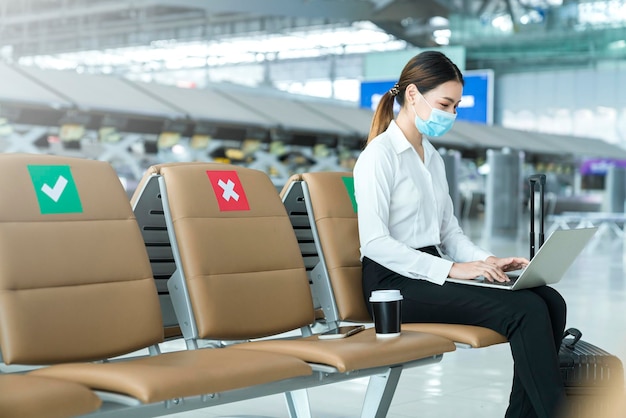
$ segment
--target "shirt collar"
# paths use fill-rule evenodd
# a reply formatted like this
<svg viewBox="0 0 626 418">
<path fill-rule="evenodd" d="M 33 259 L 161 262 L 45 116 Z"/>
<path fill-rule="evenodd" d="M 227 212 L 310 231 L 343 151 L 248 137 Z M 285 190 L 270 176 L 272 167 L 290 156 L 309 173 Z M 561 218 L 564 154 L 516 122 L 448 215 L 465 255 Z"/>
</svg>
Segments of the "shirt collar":
<svg viewBox="0 0 626 418">
<path fill-rule="evenodd" d="M 404 134 L 394 120 L 392 120 L 387 128 L 387 132 L 390 138 L 391 145 L 396 153 L 399 154 L 412 147 L 410 143 L 406 138 Z"/>
<path fill-rule="evenodd" d="M 392 120 L 389 125 L 386 132 L 388 133 L 392 147 L 397 154 L 400 154 L 408 149 L 412 148 L 412 146 L 403 133 L 395 121 L 396 120 Z M 435 150 L 433 146 L 425 136 L 422 137 L 425 161 L 429 161 L 432 154 Z"/>
</svg>

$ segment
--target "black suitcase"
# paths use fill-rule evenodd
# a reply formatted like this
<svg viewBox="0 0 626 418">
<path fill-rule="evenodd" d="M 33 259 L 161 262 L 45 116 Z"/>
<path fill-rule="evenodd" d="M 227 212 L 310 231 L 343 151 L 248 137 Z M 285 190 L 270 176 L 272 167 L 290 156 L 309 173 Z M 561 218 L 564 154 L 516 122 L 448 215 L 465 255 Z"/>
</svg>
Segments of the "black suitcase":
<svg viewBox="0 0 626 418">
<path fill-rule="evenodd" d="M 570 328 L 565 333 L 559 352 L 560 368 L 567 396 L 567 406 L 562 418 L 614 418 L 626 416 L 626 411 L 620 410 L 624 407 L 619 404 L 624 402 L 624 375 L 622 362 L 617 357 L 594 345 L 582 340 L 580 331 L 574 328 Z"/>
<path fill-rule="evenodd" d="M 569 328 L 565 333 L 559 352 L 559 357 L 561 373 L 568 395 L 575 395 L 598 394 L 608 389 L 623 388 L 624 382 L 624 374 L 622 362 L 617 357 L 594 345 L 582 340 L 582 334 L 577 328 Z"/>
<path fill-rule="evenodd" d="M 592 344 L 581 339 L 582 334 L 577 328 L 569 328 L 564 334 L 559 353 L 560 368 L 568 399 L 572 403 L 570 411 L 573 417 L 583 413 L 582 411 L 593 411 L 594 415 L 600 417 L 611 407 L 606 396 L 609 392 L 616 391 L 623 392 L 624 384 L 624 376 L 623 365 L 619 358 Z M 535 255 L 535 236 L 534 225 L 535 221 L 534 204 L 535 185 L 539 182 L 539 223 L 540 229 L 537 250 L 544 243 L 544 220 L 543 201 L 545 181 L 545 175 L 538 174 L 529 177 L 530 185 L 530 259 Z"/>
</svg>

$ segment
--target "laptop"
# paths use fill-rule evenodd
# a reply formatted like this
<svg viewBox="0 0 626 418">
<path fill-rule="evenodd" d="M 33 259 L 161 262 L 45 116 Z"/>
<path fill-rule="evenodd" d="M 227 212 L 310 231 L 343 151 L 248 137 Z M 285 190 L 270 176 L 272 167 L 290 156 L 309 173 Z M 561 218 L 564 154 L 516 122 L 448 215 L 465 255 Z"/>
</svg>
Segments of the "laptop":
<svg viewBox="0 0 626 418">
<path fill-rule="evenodd" d="M 445 281 L 456 283 L 509 290 L 517 290 L 558 283 L 571 265 L 587 244 L 598 228 L 587 228 L 564 230 L 557 230 L 552 233 L 525 268 L 516 272 L 508 272 L 507 274 L 511 280 L 504 283 L 488 281 L 482 276 L 475 279 L 465 280 L 449 278 Z"/>
</svg>

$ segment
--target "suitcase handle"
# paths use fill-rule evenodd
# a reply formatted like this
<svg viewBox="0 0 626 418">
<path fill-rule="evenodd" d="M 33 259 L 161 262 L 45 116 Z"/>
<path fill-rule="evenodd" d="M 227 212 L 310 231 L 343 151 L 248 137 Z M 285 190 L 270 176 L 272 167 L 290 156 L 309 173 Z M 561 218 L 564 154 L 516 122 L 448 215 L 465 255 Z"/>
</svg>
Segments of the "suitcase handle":
<svg viewBox="0 0 626 418">
<path fill-rule="evenodd" d="M 536 248 L 539 249 L 543 245 L 544 241 L 544 190 L 546 182 L 546 174 L 533 174 L 528 178 L 530 185 L 530 255 L 530 259 L 534 258 Z M 535 228 L 534 229 L 535 220 L 534 215 L 535 217 L 534 196 L 536 182 L 539 183 L 540 200 L 539 204 L 540 208 L 540 229 L 538 246 L 536 247 Z"/>
<path fill-rule="evenodd" d="M 564 332 L 563 337 L 563 341 L 567 336 L 571 336 L 570 335 L 574 337 L 572 341 L 566 344 L 565 347 L 572 349 L 573 349 L 576 343 L 580 340 L 582 336 L 582 332 L 579 330 L 575 328 L 569 328 Z"/>
</svg>

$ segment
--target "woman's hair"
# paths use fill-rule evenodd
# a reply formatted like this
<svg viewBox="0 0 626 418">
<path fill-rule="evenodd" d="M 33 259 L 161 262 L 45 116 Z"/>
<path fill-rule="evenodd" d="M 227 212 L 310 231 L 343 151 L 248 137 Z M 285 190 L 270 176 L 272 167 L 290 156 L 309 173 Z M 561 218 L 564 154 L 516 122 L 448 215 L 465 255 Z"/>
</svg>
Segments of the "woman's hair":
<svg viewBox="0 0 626 418">
<path fill-rule="evenodd" d="M 462 84 L 464 83 L 462 74 L 456 65 L 446 56 L 442 53 L 437 51 L 424 51 L 412 58 L 405 66 L 396 85 L 391 90 L 386 92 L 382 97 L 377 107 L 373 117 L 367 142 L 368 143 L 374 138 L 386 130 L 389 124 L 393 119 L 394 115 L 393 111 L 394 99 L 397 100 L 400 106 L 404 105 L 406 87 L 414 83 L 422 95 L 442 84 L 449 81 L 457 81 Z"/>
</svg>

